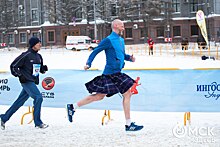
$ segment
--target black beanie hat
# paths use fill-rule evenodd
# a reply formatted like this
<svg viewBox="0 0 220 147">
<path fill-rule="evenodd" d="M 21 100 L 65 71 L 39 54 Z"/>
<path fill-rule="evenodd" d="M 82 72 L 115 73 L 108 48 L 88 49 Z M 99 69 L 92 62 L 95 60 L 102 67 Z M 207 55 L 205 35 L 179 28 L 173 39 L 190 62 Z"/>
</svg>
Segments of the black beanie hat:
<svg viewBox="0 0 220 147">
<path fill-rule="evenodd" d="M 31 48 L 37 44 L 37 43 L 42 42 L 38 39 L 40 38 L 38 38 L 34 36 L 30 38 L 29 41 L 30 48 Z"/>
</svg>

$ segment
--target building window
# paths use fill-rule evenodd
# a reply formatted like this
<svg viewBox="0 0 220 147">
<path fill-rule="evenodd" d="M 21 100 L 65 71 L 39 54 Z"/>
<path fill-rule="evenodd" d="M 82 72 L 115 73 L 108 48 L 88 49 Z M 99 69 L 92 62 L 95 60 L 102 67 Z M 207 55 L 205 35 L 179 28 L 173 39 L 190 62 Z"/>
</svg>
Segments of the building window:
<svg viewBox="0 0 220 147">
<path fill-rule="evenodd" d="M 164 27 L 157 27 L 156 31 L 157 29 L 157 37 L 164 37 Z"/>
<path fill-rule="evenodd" d="M 172 6 L 174 10 L 174 12 L 180 12 L 180 0 L 172 0 Z"/>
<path fill-rule="evenodd" d="M 38 4 L 37 2 L 39 1 L 35 0 L 31 0 L 31 7 L 33 8 L 37 8 Z"/>
<path fill-rule="evenodd" d="M 3 21 L 3 16 L 2 15 L 4 14 L 1 14 L 0 17 L 0 21 Z"/>
<path fill-rule="evenodd" d="M 160 8 L 161 6 L 160 12 L 161 14 L 165 14 L 165 2 L 161 1 L 161 5 Z"/>
<path fill-rule="evenodd" d="M 14 44 L 14 34 L 8 34 L 9 45 L 10 44 Z"/>
<path fill-rule="evenodd" d="M 173 35 L 174 37 L 179 36 L 181 36 L 181 27 L 179 26 L 173 26 Z"/>
<path fill-rule="evenodd" d="M 48 42 L 51 43 L 55 42 L 55 31 L 48 31 Z"/>
<path fill-rule="evenodd" d="M 191 36 L 198 36 L 199 34 L 199 29 L 197 25 L 192 25 L 191 28 Z"/>
<path fill-rule="evenodd" d="M 197 12 L 198 10 L 198 0 L 190 0 L 190 12 Z"/>
<path fill-rule="evenodd" d="M 217 37 L 220 38 L 220 26 L 217 31 Z"/>
<path fill-rule="evenodd" d="M 32 21 L 37 21 L 38 19 L 37 10 L 32 10 Z"/>
<path fill-rule="evenodd" d="M 20 33 L 19 35 L 20 43 L 26 43 L 27 41 L 27 39 L 26 32 L 24 33 Z"/>
<path fill-rule="evenodd" d="M 133 34 L 132 36 L 132 28 L 126 28 L 125 31 L 125 38 L 132 38 Z"/>
<path fill-rule="evenodd" d="M 24 6 L 23 5 L 19 5 L 18 8 L 18 13 L 19 21 L 23 23 L 24 23 L 25 19 L 25 13 Z"/>
<path fill-rule="evenodd" d="M 116 4 L 111 4 L 111 16 L 116 16 L 117 12 L 116 11 Z"/>
<path fill-rule="evenodd" d="M 148 37 L 148 29 L 146 28 L 146 31 L 145 28 L 140 28 L 140 36 L 142 39 L 143 37 Z M 145 30 L 145 31 L 144 30 Z"/>
<path fill-rule="evenodd" d="M 94 38 L 94 31 L 95 30 L 91 29 L 89 31 L 89 36 L 90 38 Z"/>
<path fill-rule="evenodd" d="M 37 32 L 32 32 L 32 36 L 39 37 L 39 33 Z"/>
<path fill-rule="evenodd" d="M 140 10 L 141 12 L 140 8 L 140 4 L 136 2 L 135 1 L 132 5 L 134 9 L 136 9 L 136 11 L 134 11 L 132 15 L 134 16 L 132 17 L 139 17 L 140 15 Z"/>
<path fill-rule="evenodd" d="M 76 19 L 80 19 L 81 21 L 82 17 L 82 12 L 83 12 L 82 8 L 78 8 L 80 9 L 76 11 Z"/>
</svg>

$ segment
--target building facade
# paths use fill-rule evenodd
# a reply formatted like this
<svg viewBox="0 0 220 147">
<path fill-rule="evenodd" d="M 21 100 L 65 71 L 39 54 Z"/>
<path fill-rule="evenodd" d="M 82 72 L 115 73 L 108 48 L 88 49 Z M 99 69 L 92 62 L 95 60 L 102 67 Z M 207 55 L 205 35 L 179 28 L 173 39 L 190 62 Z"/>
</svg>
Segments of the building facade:
<svg viewBox="0 0 220 147">
<path fill-rule="evenodd" d="M 1 9 L 0 22 L 0 43 L 5 43 L 9 46 L 20 47 L 27 47 L 28 43 L 28 39 L 32 36 L 38 36 L 42 41 L 43 46 L 65 46 L 65 40 L 67 35 L 85 35 L 89 36 L 93 39 L 101 40 L 111 32 L 111 21 L 116 18 L 122 19 L 125 23 L 125 29 L 124 36 L 126 44 L 135 44 L 146 43 L 147 38 L 152 38 L 157 43 L 162 43 L 168 41 L 176 43 L 181 42 L 182 38 L 186 38 L 191 42 L 195 42 L 201 37 L 201 33 L 196 21 L 196 13 L 199 9 L 205 12 L 207 29 L 209 40 L 219 42 L 220 40 L 220 1 L 216 0 L 160 0 L 159 3 L 152 3 L 148 0 L 113 0 L 109 1 L 99 0 L 84 0 L 80 1 L 56 0 L 4 0 L 0 2 L 3 7 Z M 6 16 L 5 12 L 9 12 Z"/>
</svg>

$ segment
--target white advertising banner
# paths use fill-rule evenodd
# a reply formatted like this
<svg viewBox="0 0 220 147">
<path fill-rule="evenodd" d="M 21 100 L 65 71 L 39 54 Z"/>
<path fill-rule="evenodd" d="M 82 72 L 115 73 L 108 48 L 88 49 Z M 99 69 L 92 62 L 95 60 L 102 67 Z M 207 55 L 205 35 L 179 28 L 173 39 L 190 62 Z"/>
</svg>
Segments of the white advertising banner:
<svg viewBox="0 0 220 147">
<path fill-rule="evenodd" d="M 131 110 L 144 111 L 154 111 L 193 112 L 220 112 L 220 70 L 197 70 L 187 69 L 185 70 L 129 70 L 123 71 L 134 79 L 140 76 L 140 85 L 137 87 L 138 93 L 132 96 L 131 105 Z M 96 76 L 102 74 L 102 71 L 65 70 L 51 70 L 44 75 L 40 75 L 40 83 L 38 86 L 44 98 L 43 106 L 50 107 L 63 107 L 68 103 L 73 103 L 83 98 L 89 94 L 84 85 L 87 82 L 91 80 Z M 0 74 L 0 105 L 11 105 L 16 99 L 20 93 L 21 89 L 21 86 L 17 78 L 13 77 L 9 72 Z M 104 100 L 84 106 L 83 108 L 96 109 L 123 110 L 122 105 L 122 97 L 119 93 L 109 98 L 104 98 Z M 33 100 L 30 98 L 24 105 L 32 106 Z"/>
</svg>

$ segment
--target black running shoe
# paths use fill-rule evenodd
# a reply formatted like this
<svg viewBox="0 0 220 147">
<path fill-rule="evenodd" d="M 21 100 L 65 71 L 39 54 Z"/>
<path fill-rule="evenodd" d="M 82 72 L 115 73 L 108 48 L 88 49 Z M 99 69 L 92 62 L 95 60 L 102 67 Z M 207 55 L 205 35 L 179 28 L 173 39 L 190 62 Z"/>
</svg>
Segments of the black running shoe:
<svg viewBox="0 0 220 147">
<path fill-rule="evenodd" d="M 4 130 L 5 130 L 5 122 L 2 121 L 1 116 L 0 117 L 0 121 L 1 129 Z"/>
</svg>

